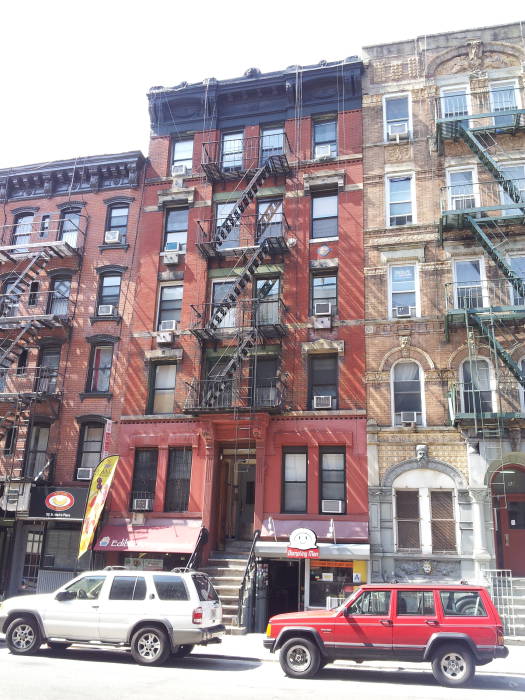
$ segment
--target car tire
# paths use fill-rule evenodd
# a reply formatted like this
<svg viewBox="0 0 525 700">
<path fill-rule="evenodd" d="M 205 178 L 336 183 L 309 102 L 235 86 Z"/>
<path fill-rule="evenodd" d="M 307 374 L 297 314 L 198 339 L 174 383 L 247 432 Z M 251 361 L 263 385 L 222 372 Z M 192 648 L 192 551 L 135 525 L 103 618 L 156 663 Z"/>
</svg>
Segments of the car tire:
<svg viewBox="0 0 525 700">
<path fill-rule="evenodd" d="M 166 632 L 161 627 L 146 626 L 137 630 L 134 634 L 131 641 L 131 653 L 133 658 L 138 664 L 152 666 L 160 665 L 165 662 L 171 652 L 170 645 Z"/>
<path fill-rule="evenodd" d="M 37 621 L 33 618 L 29 616 L 23 616 L 13 620 L 8 626 L 6 634 L 6 643 L 11 653 L 16 655 L 31 654 L 36 652 L 40 647 L 42 643 L 42 636 Z"/>
<path fill-rule="evenodd" d="M 64 642 L 47 641 L 46 643 L 49 648 L 53 650 L 59 651 L 63 651 L 71 646 L 71 643 L 65 642 Z"/>
<path fill-rule="evenodd" d="M 313 676 L 318 672 L 321 662 L 321 656 L 318 648 L 316 644 L 307 638 L 292 638 L 284 643 L 280 651 L 279 659 L 281 667 L 287 676 L 297 678 L 308 678 Z"/>
<path fill-rule="evenodd" d="M 184 644 L 178 646 L 174 652 L 171 653 L 174 658 L 183 658 L 189 655 L 193 651 L 194 645 L 192 644 Z"/>
<path fill-rule="evenodd" d="M 435 679 L 442 685 L 450 687 L 459 687 L 468 683 L 474 675 L 475 671 L 475 665 L 473 655 L 464 645 L 441 645 L 432 656 L 432 669 Z"/>
</svg>

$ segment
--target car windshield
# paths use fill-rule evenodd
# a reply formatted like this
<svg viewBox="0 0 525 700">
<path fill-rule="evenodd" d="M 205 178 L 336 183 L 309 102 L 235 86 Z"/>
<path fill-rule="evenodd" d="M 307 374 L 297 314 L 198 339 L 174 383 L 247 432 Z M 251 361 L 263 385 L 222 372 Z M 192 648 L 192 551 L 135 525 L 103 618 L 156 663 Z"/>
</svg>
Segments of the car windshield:
<svg viewBox="0 0 525 700">
<path fill-rule="evenodd" d="M 355 590 L 351 592 L 349 596 L 344 600 L 344 602 L 330 609 L 340 611 L 347 607 L 360 593 L 362 590 L 361 586 Z"/>
</svg>

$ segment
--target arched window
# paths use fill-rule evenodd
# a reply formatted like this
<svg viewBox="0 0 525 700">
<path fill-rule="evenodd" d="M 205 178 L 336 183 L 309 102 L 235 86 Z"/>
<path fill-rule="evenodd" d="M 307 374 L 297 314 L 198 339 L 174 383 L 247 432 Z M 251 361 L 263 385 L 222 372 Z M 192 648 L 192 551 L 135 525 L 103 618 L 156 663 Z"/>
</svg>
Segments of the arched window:
<svg viewBox="0 0 525 700">
<path fill-rule="evenodd" d="M 464 360 L 461 369 L 461 380 L 462 412 L 467 413 L 476 414 L 488 412 L 493 412 L 493 396 L 491 386 L 490 367 L 489 362 L 485 359 Z"/>
<path fill-rule="evenodd" d="M 401 425 L 404 423 L 416 423 L 418 426 L 423 424 L 421 372 L 419 365 L 414 362 L 409 361 L 405 362 L 399 362 L 393 367 L 392 374 L 392 382 L 394 425 Z"/>
</svg>

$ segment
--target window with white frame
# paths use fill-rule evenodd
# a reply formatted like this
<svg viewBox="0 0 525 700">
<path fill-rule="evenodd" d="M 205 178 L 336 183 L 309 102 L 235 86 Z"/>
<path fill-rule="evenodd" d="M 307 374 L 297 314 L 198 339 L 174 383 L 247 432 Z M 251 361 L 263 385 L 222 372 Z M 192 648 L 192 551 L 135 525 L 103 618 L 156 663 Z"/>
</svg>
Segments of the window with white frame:
<svg viewBox="0 0 525 700">
<path fill-rule="evenodd" d="M 168 364 L 155 364 L 152 368 L 152 379 L 150 399 L 150 411 L 154 414 L 170 414 L 174 413 L 175 386 L 176 382 L 176 363 L 170 363 Z"/>
<path fill-rule="evenodd" d="M 392 369 L 392 382 L 394 425 L 401 425 L 405 423 L 414 423 L 418 425 L 423 425 L 422 394 L 422 387 L 420 366 L 414 362 L 397 362 Z"/>
<path fill-rule="evenodd" d="M 414 223 L 415 218 L 413 214 L 414 210 L 413 183 L 414 178 L 412 174 L 392 176 L 387 177 L 387 225 L 391 227 L 408 225 Z"/>
<path fill-rule="evenodd" d="M 305 448 L 284 448 L 283 453 L 282 498 L 282 513 L 305 513 L 307 509 L 307 452 Z"/>
<path fill-rule="evenodd" d="M 462 401 L 462 412 L 468 414 L 493 413 L 493 395 L 491 383 L 491 374 L 489 362 L 485 359 L 470 359 L 464 361 L 461 367 Z"/>
<path fill-rule="evenodd" d="M 243 142 L 244 144 L 243 132 L 236 132 L 234 133 L 226 133 L 222 135 L 222 168 L 226 171 L 238 170 L 242 169 L 243 163 Z"/>
<path fill-rule="evenodd" d="M 216 235 L 219 236 L 219 231 L 229 215 L 233 210 L 235 206 L 235 202 L 229 202 L 225 203 L 218 203 L 216 206 Z M 239 247 L 240 243 L 240 233 L 241 227 L 238 221 L 230 230 L 224 239 L 221 237 L 222 243 L 221 245 L 222 249 Z"/>
<path fill-rule="evenodd" d="M 318 159 L 324 157 L 330 157 L 335 158 L 337 155 L 337 123 L 334 119 L 314 122 L 313 127 L 313 143 L 314 159 Z"/>
<path fill-rule="evenodd" d="M 474 259 L 472 260 L 458 260 L 454 261 L 454 276 L 455 306 L 459 309 L 464 309 L 483 308 L 485 305 L 482 280 L 482 259 Z"/>
<path fill-rule="evenodd" d="M 448 209 L 454 211 L 471 209 L 479 205 L 478 204 L 475 189 L 475 184 L 474 170 L 470 169 L 458 170 L 448 171 L 447 175 L 448 183 Z"/>
<path fill-rule="evenodd" d="M 501 196 L 501 203 L 506 206 L 502 213 L 507 216 L 517 216 L 521 214 L 520 206 L 525 207 L 525 164 L 517 164 L 515 165 L 507 165 L 501 168 L 501 170 L 506 180 L 510 180 L 512 189 L 514 190 L 515 194 L 520 196 L 521 203 L 517 203 L 515 198 L 512 197 L 500 186 Z"/>
<path fill-rule="evenodd" d="M 338 236 L 338 197 L 337 193 L 317 194 L 312 197 L 312 224 L 311 239 L 326 238 L 334 238 Z"/>
<path fill-rule="evenodd" d="M 466 86 L 456 86 L 449 88 L 444 88 L 441 92 L 441 107 L 442 117 L 446 119 L 452 119 L 469 115 L 469 110 L 470 96 Z M 464 120 L 459 120 L 459 122 L 464 128 L 468 128 L 468 119 Z"/>
<path fill-rule="evenodd" d="M 183 285 L 167 285 L 160 288 L 159 304 L 157 330 L 172 330 L 167 328 L 164 322 L 171 321 L 178 323 L 180 321 L 182 305 L 183 291 Z"/>
<path fill-rule="evenodd" d="M 186 252 L 188 224 L 188 208 L 177 208 L 168 210 L 166 214 L 165 227 L 164 251 L 173 251 Z"/>
<path fill-rule="evenodd" d="M 525 286 L 525 256 L 521 256 L 512 256 L 510 259 L 510 265 L 512 270 L 522 281 Z M 511 285 L 512 305 L 521 306 L 525 305 L 525 297 L 523 296 Z"/>
<path fill-rule="evenodd" d="M 193 138 L 183 139 L 175 141 L 173 145 L 172 171 L 173 175 L 181 175 L 192 171 L 193 153 Z"/>
<path fill-rule="evenodd" d="M 409 94 L 386 96 L 384 100 L 384 116 L 385 138 L 388 141 L 398 141 L 401 139 L 408 139 L 410 134 L 410 129 Z"/>
<path fill-rule="evenodd" d="M 417 292 L 416 288 L 417 280 L 417 270 L 415 264 L 408 264 L 404 265 L 395 265 L 390 267 L 390 314 L 392 318 L 403 318 L 417 315 Z"/>
<path fill-rule="evenodd" d="M 501 112 L 502 114 L 493 116 L 494 126 L 501 128 L 512 126 L 517 118 L 515 112 L 519 107 L 520 103 L 519 96 L 519 88 L 516 80 L 509 81 L 500 81 L 491 83 L 489 87 L 490 97 L 490 105 L 491 111 L 496 113 Z"/>
</svg>

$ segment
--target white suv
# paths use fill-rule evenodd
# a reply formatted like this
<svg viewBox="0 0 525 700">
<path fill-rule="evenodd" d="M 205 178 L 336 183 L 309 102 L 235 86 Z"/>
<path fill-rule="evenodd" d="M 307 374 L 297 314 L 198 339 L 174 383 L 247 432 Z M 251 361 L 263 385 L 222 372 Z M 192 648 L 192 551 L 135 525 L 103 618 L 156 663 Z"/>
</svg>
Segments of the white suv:
<svg viewBox="0 0 525 700">
<path fill-rule="evenodd" d="M 179 658 L 188 655 L 196 644 L 218 643 L 225 630 L 222 624 L 222 609 L 218 596 L 206 574 L 194 571 L 176 570 L 170 572 L 125 570 L 108 569 L 83 573 L 51 594 L 38 594 L 10 598 L 0 605 L 0 631 L 5 632 L 8 649 L 15 654 L 29 654 L 35 652 L 44 641 L 51 649 L 64 649 L 77 642 L 129 647 L 134 660 L 140 664 L 155 665 L 163 663 L 171 653 Z"/>
</svg>

